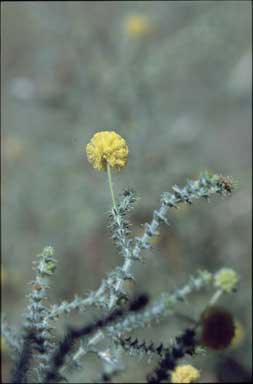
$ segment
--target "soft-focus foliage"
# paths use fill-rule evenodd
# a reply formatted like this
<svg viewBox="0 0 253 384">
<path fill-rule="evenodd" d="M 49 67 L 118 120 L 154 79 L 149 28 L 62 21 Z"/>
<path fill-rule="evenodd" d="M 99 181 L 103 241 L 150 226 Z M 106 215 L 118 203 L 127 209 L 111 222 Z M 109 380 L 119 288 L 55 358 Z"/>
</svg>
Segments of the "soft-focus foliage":
<svg viewBox="0 0 253 384">
<path fill-rule="evenodd" d="M 216 202 L 215 207 L 204 203 L 188 208 L 183 206 L 170 217 L 171 227 L 163 229 L 154 247 L 154 256 L 145 264 L 137 267 L 138 290 L 147 290 L 155 295 L 162 291 L 173 288 L 202 267 L 214 272 L 224 266 L 236 270 L 241 278 L 239 284 L 240 300 L 234 300 L 231 310 L 246 331 L 242 344 L 228 350 L 222 357 L 209 356 L 201 366 L 203 371 L 207 370 L 207 380 L 215 382 L 229 374 L 225 358 L 231 360 L 247 373 L 251 371 L 251 226 L 251 1 L 242 1 L 98 2 L 68 2 L 2 2 L 2 110 L 2 259 L 3 273 L 2 306 L 12 323 L 18 326 L 24 321 L 21 315 L 29 288 L 26 283 L 34 277 L 31 265 L 35 253 L 46 244 L 52 244 L 60 256 L 59 265 L 51 291 L 50 302 L 59 302 L 62 297 L 71 298 L 74 294 L 97 288 L 101 279 L 119 263 L 119 254 L 111 248 L 105 213 L 111 208 L 110 196 L 106 187 L 106 175 L 94 172 L 86 158 L 83 147 L 97 131 L 116 131 L 125 138 L 131 151 L 128 166 L 114 182 L 117 193 L 125 187 L 134 188 L 142 198 L 136 208 L 132 221 L 136 230 L 143 231 L 139 224 L 149 220 L 163 190 L 176 183 L 180 184 L 188 177 L 195 178 L 202 169 L 235 176 L 240 186 L 231 199 Z M 175 334 L 185 323 L 184 312 L 170 322 L 171 335 L 167 334 L 167 324 L 152 331 L 152 338 L 156 341 Z M 200 293 L 195 303 L 188 311 L 193 318 L 205 306 L 205 295 Z M 122 377 L 122 381 L 140 380 L 146 367 L 140 362 L 140 372 L 133 371 Z M 86 369 L 87 375 L 92 378 L 99 364 L 94 358 Z M 8 363 L 3 359 L 4 376 L 9 378 Z M 71 321 L 79 321 L 73 314 Z M 129 281 L 129 291 L 134 289 Z"/>
</svg>

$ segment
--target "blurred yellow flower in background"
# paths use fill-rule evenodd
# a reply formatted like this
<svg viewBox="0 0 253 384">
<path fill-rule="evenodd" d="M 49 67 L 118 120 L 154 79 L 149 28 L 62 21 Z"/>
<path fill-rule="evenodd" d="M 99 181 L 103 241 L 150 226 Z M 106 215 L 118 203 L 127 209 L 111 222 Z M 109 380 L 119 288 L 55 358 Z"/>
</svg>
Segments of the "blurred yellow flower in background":
<svg viewBox="0 0 253 384">
<path fill-rule="evenodd" d="M 98 132 L 92 137 L 91 142 L 86 145 L 86 150 L 88 161 L 92 164 L 95 169 L 102 170 L 107 170 L 107 164 L 111 167 L 119 170 L 126 166 L 128 158 L 128 148 L 126 142 L 120 135 L 113 131 L 104 131 Z"/>
<path fill-rule="evenodd" d="M 191 365 L 187 364 L 186 365 L 182 365 L 175 368 L 171 375 L 171 382 L 174 383 L 193 383 L 198 379 L 200 375 L 198 370 Z"/>
<path fill-rule="evenodd" d="M 147 34 L 150 30 L 150 24 L 148 19 L 146 16 L 138 15 L 131 15 L 126 18 L 125 23 L 125 27 L 126 31 L 129 36 L 134 38 L 136 37 L 140 37 Z"/>
<path fill-rule="evenodd" d="M 235 348 L 240 345 L 244 338 L 244 330 L 242 324 L 237 320 L 235 320 L 235 333 L 230 346 L 233 348 Z"/>
<path fill-rule="evenodd" d="M 1 338 L 1 353 L 3 354 L 7 353 L 8 349 L 8 347 L 6 343 L 5 339 L 2 335 Z"/>
</svg>

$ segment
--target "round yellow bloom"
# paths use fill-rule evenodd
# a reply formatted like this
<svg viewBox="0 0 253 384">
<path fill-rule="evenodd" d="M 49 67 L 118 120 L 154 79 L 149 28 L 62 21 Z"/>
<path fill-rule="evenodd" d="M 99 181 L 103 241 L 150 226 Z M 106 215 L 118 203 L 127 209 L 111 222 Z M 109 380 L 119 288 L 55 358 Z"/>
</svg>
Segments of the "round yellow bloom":
<svg viewBox="0 0 253 384">
<path fill-rule="evenodd" d="M 103 131 L 101 132 L 97 132 L 92 138 L 90 142 L 86 145 L 86 150 L 88 161 L 92 164 L 95 169 L 102 170 L 107 170 L 107 162 L 110 167 L 115 168 L 119 170 L 124 167 L 127 163 L 128 155 L 128 148 L 126 142 L 120 135 L 113 131 Z"/>
<path fill-rule="evenodd" d="M 218 288 L 222 289 L 225 292 L 231 293 L 236 287 L 237 284 L 239 279 L 237 273 L 232 269 L 227 268 L 224 268 L 219 271 L 219 273 L 218 271 L 214 277 L 214 285 Z"/>
<path fill-rule="evenodd" d="M 200 376 L 199 371 L 191 365 L 183 365 L 176 367 L 174 371 L 172 372 L 171 377 L 171 382 L 174 383 L 192 383 L 196 381 Z"/>
<path fill-rule="evenodd" d="M 145 35 L 150 29 L 149 21 L 148 20 L 145 16 L 137 15 L 134 15 L 130 16 L 126 19 L 125 26 L 127 32 L 129 36 L 133 37 L 137 37 Z"/>
</svg>

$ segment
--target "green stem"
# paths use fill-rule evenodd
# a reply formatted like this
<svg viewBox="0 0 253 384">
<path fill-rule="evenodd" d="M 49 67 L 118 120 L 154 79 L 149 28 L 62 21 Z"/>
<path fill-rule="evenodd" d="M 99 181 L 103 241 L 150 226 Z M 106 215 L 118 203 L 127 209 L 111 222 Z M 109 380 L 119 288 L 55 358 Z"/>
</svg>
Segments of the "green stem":
<svg viewBox="0 0 253 384">
<path fill-rule="evenodd" d="M 208 304 L 208 306 L 212 306 L 213 305 L 218 301 L 221 296 L 223 292 L 222 290 L 217 290 L 219 291 L 216 291 L 214 295 L 211 298 Z"/>
<path fill-rule="evenodd" d="M 116 209 L 117 209 L 116 202 L 114 194 L 112 181 L 111 172 L 110 166 L 107 161 L 107 170 L 108 178 L 109 186 L 112 198 L 113 203 L 113 207 Z"/>
<path fill-rule="evenodd" d="M 216 291 L 207 304 L 204 311 L 202 312 L 205 312 L 210 307 L 216 304 L 216 302 L 220 299 L 221 295 L 222 297 L 223 291 L 220 289 Z M 200 326 L 201 324 L 201 319 L 199 319 L 199 320 L 196 324 L 196 328 Z"/>
</svg>

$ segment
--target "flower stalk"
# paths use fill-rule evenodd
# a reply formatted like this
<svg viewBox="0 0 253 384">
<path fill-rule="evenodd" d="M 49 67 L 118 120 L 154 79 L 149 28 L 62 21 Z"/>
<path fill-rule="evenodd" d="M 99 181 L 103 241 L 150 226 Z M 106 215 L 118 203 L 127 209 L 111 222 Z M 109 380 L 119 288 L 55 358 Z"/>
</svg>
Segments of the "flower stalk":
<svg viewBox="0 0 253 384">
<path fill-rule="evenodd" d="M 109 164 L 107 161 L 107 169 L 108 181 L 111 195 L 114 209 L 117 210 L 117 207 L 114 193 L 112 179 L 111 173 L 111 169 Z"/>
</svg>

